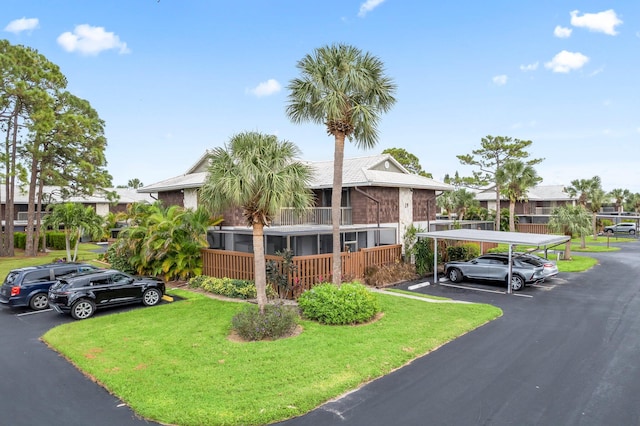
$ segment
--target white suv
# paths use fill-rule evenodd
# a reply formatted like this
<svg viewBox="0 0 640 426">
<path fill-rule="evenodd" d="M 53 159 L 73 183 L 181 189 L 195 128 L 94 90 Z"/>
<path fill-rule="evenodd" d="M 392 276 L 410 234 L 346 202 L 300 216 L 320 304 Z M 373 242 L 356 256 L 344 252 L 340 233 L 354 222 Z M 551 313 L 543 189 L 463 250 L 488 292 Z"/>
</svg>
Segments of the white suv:
<svg viewBox="0 0 640 426">
<path fill-rule="evenodd" d="M 636 234 L 636 224 L 631 222 L 622 222 L 617 224 L 605 227 L 603 231 L 609 234 L 618 233 L 623 232 L 621 233 Z"/>
</svg>

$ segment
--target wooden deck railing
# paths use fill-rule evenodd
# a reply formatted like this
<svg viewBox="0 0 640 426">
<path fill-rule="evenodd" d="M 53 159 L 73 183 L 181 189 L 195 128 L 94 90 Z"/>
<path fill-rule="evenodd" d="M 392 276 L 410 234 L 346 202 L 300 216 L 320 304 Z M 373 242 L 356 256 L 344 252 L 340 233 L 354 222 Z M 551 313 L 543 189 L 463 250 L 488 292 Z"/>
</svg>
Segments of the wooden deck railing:
<svg viewBox="0 0 640 426">
<path fill-rule="evenodd" d="M 235 279 L 254 280 L 254 269 L 253 254 L 233 251 L 208 249 L 202 249 L 203 263 L 203 275 L 221 278 L 225 277 Z M 293 256 L 293 272 L 290 277 L 289 287 L 293 290 L 284 296 L 297 298 L 301 293 L 317 284 L 324 282 L 331 282 L 332 276 L 332 254 L 326 254 L 307 256 Z M 362 249 L 357 252 L 341 252 L 342 268 L 342 275 L 345 280 L 362 279 L 368 266 L 383 266 L 401 261 L 401 244 Z M 266 261 L 272 260 L 278 263 L 282 260 L 279 256 L 266 255 Z"/>
</svg>

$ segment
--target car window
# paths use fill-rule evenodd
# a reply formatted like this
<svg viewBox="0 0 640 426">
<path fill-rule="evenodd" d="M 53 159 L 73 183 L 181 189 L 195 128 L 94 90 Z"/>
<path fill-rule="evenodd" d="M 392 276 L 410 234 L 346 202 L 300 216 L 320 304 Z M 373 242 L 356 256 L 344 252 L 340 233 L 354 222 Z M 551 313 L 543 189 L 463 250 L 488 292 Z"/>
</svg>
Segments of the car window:
<svg viewBox="0 0 640 426">
<path fill-rule="evenodd" d="M 27 272 L 23 281 L 24 284 L 39 282 L 43 282 L 50 281 L 50 271 L 47 267 L 47 269 L 43 269 L 34 271 Z"/>
<path fill-rule="evenodd" d="M 488 258 L 477 258 L 476 260 L 478 264 L 488 265 L 492 263 L 492 259 Z"/>
<path fill-rule="evenodd" d="M 69 267 L 54 268 L 54 276 L 57 277 L 71 273 L 76 271 L 76 267 L 74 266 L 67 266 Z"/>
<path fill-rule="evenodd" d="M 129 276 L 122 274 L 115 274 L 113 277 L 113 282 L 119 284 L 126 284 L 131 282 L 131 280 Z"/>
<path fill-rule="evenodd" d="M 95 270 L 97 268 L 87 265 L 82 266 L 78 267 L 78 271 L 80 272 L 89 271 Z"/>
<path fill-rule="evenodd" d="M 12 285 L 15 281 L 19 274 L 18 272 L 9 272 L 4 282 L 9 285 Z"/>
<path fill-rule="evenodd" d="M 90 284 L 94 286 L 97 286 L 110 284 L 111 281 L 109 277 L 99 277 L 101 278 L 96 278 L 92 279 Z"/>
</svg>

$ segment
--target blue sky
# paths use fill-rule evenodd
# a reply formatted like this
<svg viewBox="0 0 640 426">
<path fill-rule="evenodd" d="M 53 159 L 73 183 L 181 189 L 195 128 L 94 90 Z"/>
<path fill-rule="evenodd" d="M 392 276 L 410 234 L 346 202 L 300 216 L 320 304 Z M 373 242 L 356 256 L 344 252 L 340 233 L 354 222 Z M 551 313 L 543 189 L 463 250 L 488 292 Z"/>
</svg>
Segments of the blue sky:
<svg viewBox="0 0 640 426">
<path fill-rule="evenodd" d="M 640 193 L 640 2 L 539 0 L 533 1 L 457 1 L 445 2 L 385 0 L 274 1 L 138 0 L 3 0 L 2 36 L 14 44 L 30 45 L 62 68 L 72 93 L 88 100 L 106 123 L 108 169 L 117 185 L 137 177 L 147 185 L 185 172 L 207 149 L 224 145 L 235 133 L 260 130 L 297 143 L 307 161 L 333 159 L 333 140 L 319 124 L 293 124 L 286 118 L 287 83 L 298 75 L 295 63 L 316 48 L 333 43 L 347 43 L 378 56 L 397 85 L 396 106 L 381 118 L 378 147 L 365 152 L 348 143 L 346 157 L 380 154 L 384 148 L 401 147 L 419 157 L 422 167 L 441 181 L 446 173 L 468 175 L 472 170 L 458 162 L 456 155 L 470 153 L 486 134 L 532 140 L 532 156 L 546 158 L 536 169 L 546 184 L 569 184 L 572 179 L 601 176 L 604 189 L 625 188 Z"/>
</svg>

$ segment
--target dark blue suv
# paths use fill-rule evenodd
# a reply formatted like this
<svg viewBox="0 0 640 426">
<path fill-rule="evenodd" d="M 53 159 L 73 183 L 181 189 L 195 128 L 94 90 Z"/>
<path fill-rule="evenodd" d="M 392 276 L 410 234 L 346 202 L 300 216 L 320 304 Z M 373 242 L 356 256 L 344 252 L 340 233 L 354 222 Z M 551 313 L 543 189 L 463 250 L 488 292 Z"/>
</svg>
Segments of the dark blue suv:
<svg viewBox="0 0 640 426">
<path fill-rule="evenodd" d="M 19 268 L 10 271 L 2 284 L 0 288 L 0 305 L 11 307 L 29 307 L 34 310 L 42 310 L 48 308 L 48 291 L 52 284 L 61 276 L 82 271 L 95 270 L 100 269 L 92 265 L 81 263 L 70 263 L 63 262 Z"/>
</svg>

